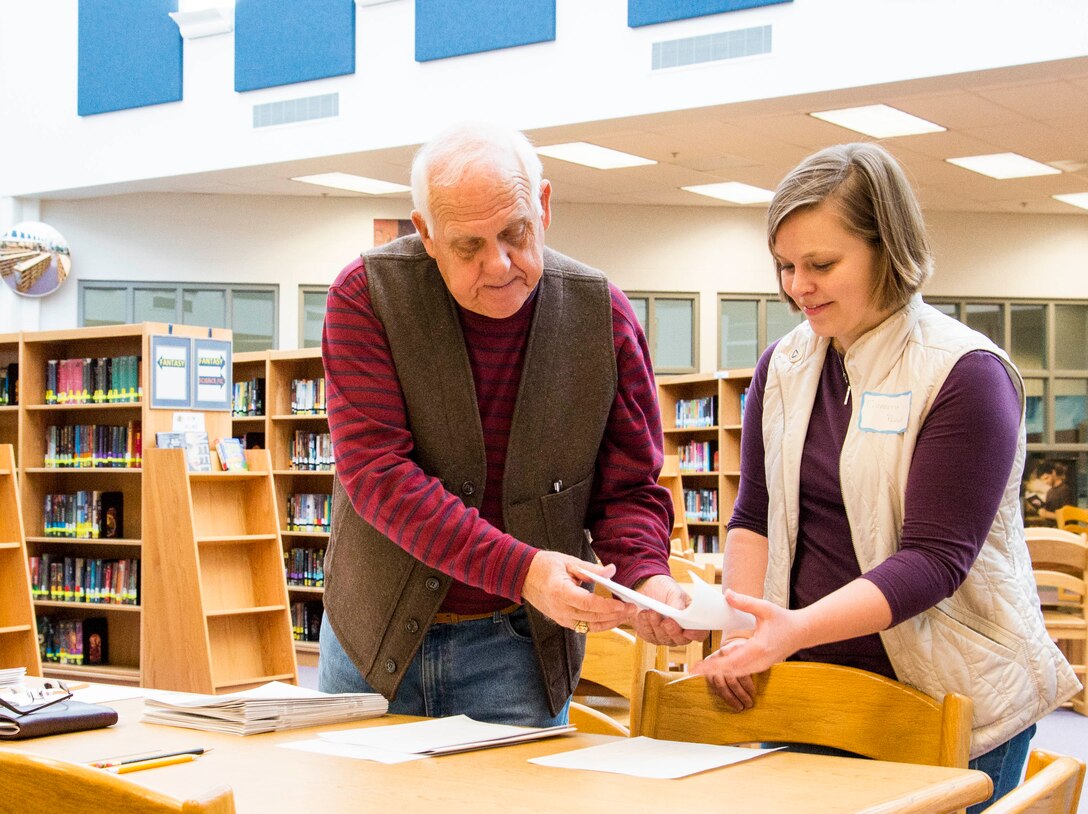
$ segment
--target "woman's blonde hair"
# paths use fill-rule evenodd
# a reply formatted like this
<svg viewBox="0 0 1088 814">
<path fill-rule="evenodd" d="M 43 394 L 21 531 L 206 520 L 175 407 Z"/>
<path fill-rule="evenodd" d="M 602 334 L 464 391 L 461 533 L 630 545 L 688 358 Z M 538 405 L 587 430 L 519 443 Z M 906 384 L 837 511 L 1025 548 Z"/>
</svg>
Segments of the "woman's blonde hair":
<svg viewBox="0 0 1088 814">
<path fill-rule="evenodd" d="M 872 294 L 874 302 L 880 309 L 902 307 L 932 275 L 933 260 L 920 205 L 899 163 L 882 147 L 873 143 L 852 143 L 827 148 L 806 158 L 781 181 L 770 204 L 768 214 L 768 243 L 773 255 L 777 231 L 785 220 L 794 212 L 814 207 L 828 200 L 836 208 L 846 229 L 870 244 L 876 252 L 876 269 Z M 784 293 L 776 266 L 780 297 L 796 310 L 796 304 Z"/>
</svg>

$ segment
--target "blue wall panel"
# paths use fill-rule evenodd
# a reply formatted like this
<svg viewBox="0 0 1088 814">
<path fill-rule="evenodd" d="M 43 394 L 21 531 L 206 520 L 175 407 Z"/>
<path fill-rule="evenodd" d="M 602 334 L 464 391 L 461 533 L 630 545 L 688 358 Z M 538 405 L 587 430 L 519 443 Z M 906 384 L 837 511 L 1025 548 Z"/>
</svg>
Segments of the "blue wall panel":
<svg viewBox="0 0 1088 814">
<path fill-rule="evenodd" d="M 420 62 L 528 44 L 556 40 L 555 0 L 424 0 L 416 0 L 415 8 L 416 26 L 415 59 Z"/>
<path fill-rule="evenodd" d="M 237 0 L 235 12 L 235 90 L 239 92 L 355 73 L 355 0 Z"/>
<path fill-rule="evenodd" d="M 77 113 L 82 116 L 182 100 L 182 40 L 177 26 L 167 13 L 177 9 L 177 0 L 78 0 L 78 92 Z"/>
<path fill-rule="evenodd" d="M 636 27 L 665 22 L 788 2 L 793 0 L 628 0 L 628 27 Z"/>
</svg>

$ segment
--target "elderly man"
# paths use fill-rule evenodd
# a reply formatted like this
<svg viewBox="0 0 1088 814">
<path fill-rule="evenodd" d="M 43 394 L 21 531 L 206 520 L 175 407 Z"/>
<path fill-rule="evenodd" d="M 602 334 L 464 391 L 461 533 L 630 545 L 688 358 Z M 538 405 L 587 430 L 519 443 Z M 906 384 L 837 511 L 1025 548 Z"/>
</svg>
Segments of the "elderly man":
<svg viewBox="0 0 1088 814">
<path fill-rule="evenodd" d="M 482 720 L 529 725 L 564 723 L 584 652 L 584 634 L 631 620 L 642 635 L 658 644 L 681 644 L 698 634 L 683 632 L 673 620 L 585 590 L 579 569 L 600 573 L 679 608 L 688 600 L 670 576 L 667 561 L 672 512 L 668 493 L 655 483 L 662 461 L 660 420 L 647 345 L 629 303 L 600 273 L 543 247 L 543 233 L 551 221 L 550 186 L 529 140 L 517 132 L 470 124 L 449 131 L 421 148 L 411 170 L 416 235 L 371 250 L 345 268 L 330 289 L 323 341 L 331 432 L 337 461 L 332 532 L 327 557 L 319 678 L 323 691 L 381 691 L 395 712 L 432 716 L 463 714 Z"/>
</svg>

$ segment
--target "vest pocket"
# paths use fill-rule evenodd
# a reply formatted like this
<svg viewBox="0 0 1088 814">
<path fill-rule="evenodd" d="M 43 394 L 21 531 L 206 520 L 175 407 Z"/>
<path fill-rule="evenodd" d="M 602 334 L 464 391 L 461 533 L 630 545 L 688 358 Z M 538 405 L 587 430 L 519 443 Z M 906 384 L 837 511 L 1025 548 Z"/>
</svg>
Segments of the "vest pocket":
<svg viewBox="0 0 1088 814">
<path fill-rule="evenodd" d="M 591 561 L 595 560 L 585 534 L 585 518 L 591 491 L 593 478 L 590 476 L 558 492 L 550 493 L 540 498 L 540 504 L 545 524 L 550 549 Z"/>
</svg>

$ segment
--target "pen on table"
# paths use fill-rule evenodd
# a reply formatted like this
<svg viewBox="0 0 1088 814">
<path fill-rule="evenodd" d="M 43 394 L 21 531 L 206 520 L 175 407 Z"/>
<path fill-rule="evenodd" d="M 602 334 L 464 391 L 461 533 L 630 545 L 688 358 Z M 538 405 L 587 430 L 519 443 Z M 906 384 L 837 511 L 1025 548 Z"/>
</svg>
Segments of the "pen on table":
<svg viewBox="0 0 1088 814">
<path fill-rule="evenodd" d="M 114 767 L 106 767 L 106 771 L 117 774 L 122 774 L 149 769 L 189 762 L 196 760 L 197 756 L 191 753 L 185 753 L 172 756 L 122 764 Z"/>
<path fill-rule="evenodd" d="M 108 759 L 92 762 L 86 765 L 97 768 L 112 768 L 124 765 L 168 758 L 184 755 L 198 756 L 210 751 L 210 748 L 193 748 L 195 749 L 182 750 L 171 752 L 149 754 L 145 754 L 124 759 Z"/>
</svg>

